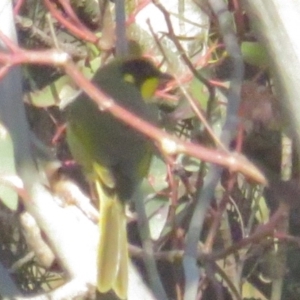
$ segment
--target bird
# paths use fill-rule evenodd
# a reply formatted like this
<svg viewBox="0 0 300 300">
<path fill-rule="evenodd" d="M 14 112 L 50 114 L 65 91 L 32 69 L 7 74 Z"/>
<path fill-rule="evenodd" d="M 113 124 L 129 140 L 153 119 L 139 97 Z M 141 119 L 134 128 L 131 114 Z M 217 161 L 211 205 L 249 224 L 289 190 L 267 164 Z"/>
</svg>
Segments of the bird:
<svg viewBox="0 0 300 300">
<path fill-rule="evenodd" d="M 66 107 L 66 138 L 71 153 L 74 159 L 83 169 L 89 181 L 94 183 L 97 196 L 99 200 L 99 228 L 100 232 L 97 263 L 98 265 L 97 288 L 100 293 L 105 293 L 112 290 L 121 299 L 127 299 L 128 277 L 128 266 L 129 258 L 128 254 L 125 207 L 126 201 L 130 201 L 138 188 L 143 178 L 147 175 L 154 146 L 152 142 L 140 133 L 116 118 L 106 111 L 100 111 L 98 105 L 91 100 L 86 94 L 82 93 Z M 114 59 L 99 69 L 91 81 L 119 105 L 154 125 L 158 124 L 159 115 L 157 106 L 149 101 L 161 83 L 171 80 L 172 76 L 167 73 L 162 72 L 148 59 L 141 57 L 131 58 Z"/>
</svg>

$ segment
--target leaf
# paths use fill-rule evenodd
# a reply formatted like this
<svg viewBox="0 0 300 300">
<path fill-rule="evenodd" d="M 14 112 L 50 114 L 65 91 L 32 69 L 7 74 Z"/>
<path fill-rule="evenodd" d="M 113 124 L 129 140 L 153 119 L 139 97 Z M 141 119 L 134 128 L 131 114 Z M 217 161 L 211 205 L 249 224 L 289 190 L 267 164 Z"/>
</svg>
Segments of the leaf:
<svg viewBox="0 0 300 300">
<path fill-rule="evenodd" d="M 190 88 L 190 93 L 192 97 L 196 99 L 199 103 L 201 107 L 205 112 L 207 108 L 208 98 L 209 100 L 209 94 L 205 85 L 201 82 L 195 77 L 194 77 L 191 83 Z M 206 72 L 201 71 L 203 72 L 200 73 L 204 73 L 204 77 L 206 74 Z"/>
<path fill-rule="evenodd" d="M 269 59 L 268 54 L 266 50 L 260 43 L 256 42 L 242 42 L 241 47 L 242 56 L 243 56 L 245 62 L 251 65 L 262 68 L 266 68 L 267 67 L 269 63 Z"/>
<path fill-rule="evenodd" d="M 16 174 L 15 168 L 14 155 L 13 146 L 11 138 L 5 127 L 0 123 L 0 155 L 1 159 L 0 172 L 0 178 L 2 182 L 0 182 L 0 197 L 3 202 L 8 208 L 12 210 L 16 210 L 18 202 L 18 194 L 13 188 L 3 184 L 3 182 L 8 182 L 7 177 L 13 178 L 12 176 Z"/>
<path fill-rule="evenodd" d="M 260 292 L 258 288 L 257 288 L 247 280 L 243 283 L 242 288 L 242 295 L 243 299 L 254 299 L 267 300 L 267 298 Z"/>
<path fill-rule="evenodd" d="M 165 226 L 169 213 L 169 202 L 167 196 L 161 195 L 155 195 L 153 198 L 148 201 L 145 205 L 146 213 L 148 217 L 151 236 L 152 240 L 158 240 L 156 239 L 160 238 L 162 232 Z"/>
<path fill-rule="evenodd" d="M 142 189 L 144 194 L 144 195 L 148 195 L 151 193 L 159 192 L 167 187 L 167 183 L 166 178 L 167 170 L 165 162 L 159 157 L 155 155 L 153 155 L 151 162 L 147 179 L 143 181 Z"/>
<path fill-rule="evenodd" d="M 51 84 L 40 90 L 26 94 L 26 102 L 38 107 L 44 107 L 55 106 L 59 105 L 62 100 L 68 102 L 68 99 L 71 99 L 77 96 L 79 91 L 77 86 L 73 82 L 71 78 L 67 76 L 62 76 Z M 90 62 L 90 66 L 86 67 L 85 66 L 81 68 L 82 73 L 86 78 L 91 79 L 95 73 L 95 71 L 99 68 L 101 60 L 99 56 Z"/>
<path fill-rule="evenodd" d="M 142 190 L 145 197 L 145 204 L 146 214 L 149 221 L 151 236 L 154 240 L 158 239 L 165 225 L 168 216 L 169 208 L 169 204 L 168 197 L 163 190 L 167 188 L 166 173 L 166 165 L 164 161 L 159 157 L 154 155 L 151 162 L 148 179 L 144 180 L 142 186 Z"/>
<path fill-rule="evenodd" d="M 253 210 L 255 206 L 256 211 L 255 216 L 259 223 L 264 224 L 265 224 L 269 221 L 270 217 L 270 211 L 268 206 L 264 197 L 259 197 L 259 199 L 257 199 L 255 204 L 253 204 Z"/>
</svg>

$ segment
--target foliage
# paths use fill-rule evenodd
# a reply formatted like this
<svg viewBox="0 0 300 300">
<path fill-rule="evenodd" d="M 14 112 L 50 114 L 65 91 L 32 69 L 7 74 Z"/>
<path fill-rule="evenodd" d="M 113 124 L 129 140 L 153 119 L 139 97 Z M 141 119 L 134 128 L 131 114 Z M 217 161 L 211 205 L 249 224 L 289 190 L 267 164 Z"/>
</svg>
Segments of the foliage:
<svg viewBox="0 0 300 300">
<path fill-rule="evenodd" d="M 185 291 L 184 272 L 181 263 L 184 258 L 183 252 L 188 248 L 185 238 L 189 230 L 189 223 L 209 174 L 210 165 L 219 152 L 226 154 L 236 152 L 242 152 L 265 173 L 269 181 L 268 189 L 256 183 L 257 178 L 233 172 L 237 170 L 234 166 L 222 170 L 217 186 L 210 200 L 198 246 L 197 259 L 200 268 L 205 274 L 198 283 L 198 299 L 223 299 L 250 299 L 271 299 L 272 282 L 284 280 L 283 291 L 284 299 L 298 294 L 295 279 L 298 275 L 293 266 L 299 259 L 298 224 L 292 216 L 289 221 L 293 236 L 289 235 L 288 226 L 282 219 L 287 210 L 283 199 L 292 207 L 297 207 L 290 196 L 300 192 L 293 183 L 295 171 L 288 164 L 294 157 L 290 145 L 284 147 L 282 141 L 285 134 L 280 111 L 274 94 L 265 50 L 245 26 L 248 17 L 241 13 L 238 1 L 229 1 L 230 17 L 236 26 L 245 63 L 245 77 L 241 86 L 241 100 L 237 114 L 232 116 L 237 126 L 228 148 L 221 138 L 226 119 L 229 89 L 234 64 L 225 46 L 221 26 L 211 8 L 197 1 L 177 1 L 161 1 L 166 8 L 144 1 L 130 1 L 127 10 L 127 29 L 129 38 L 134 40 L 134 48 L 139 48 L 163 69 L 174 76 L 174 80 L 156 94 L 155 102 L 160 106 L 161 124 L 165 131 L 181 141 L 203 146 L 208 152 L 207 159 L 201 159 L 159 148 L 152 161 L 148 176 L 142 184 L 142 191 L 148 220 L 161 281 L 169 299 L 181 299 Z M 74 0 L 69 8 L 68 1 L 46 1 L 24 0 L 16 11 L 16 23 L 21 48 L 34 51 L 57 48 L 68 53 L 79 69 L 87 78 L 91 78 L 96 70 L 109 59 L 113 57 L 115 42 L 113 36 L 114 18 L 111 14 L 115 5 L 109 3 L 107 8 L 99 7 L 91 9 L 92 2 L 86 0 L 81 6 Z M 78 95 L 78 88 L 69 74 L 65 74 L 63 68 L 50 63 L 46 66 L 29 64 L 23 67 L 24 78 L 25 102 L 29 124 L 35 134 L 56 156 L 62 167 L 53 170 L 48 161 L 39 157 L 47 186 L 59 198 L 62 206 L 78 205 L 91 220 L 96 221 L 98 215 L 91 203 L 84 204 L 70 196 L 69 184 L 75 184 L 93 199 L 93 193 L 79 167 L 73 161 L 66 144 L 63 128 L 64 122 L 63 102 Z M 1 239 L 1 246 L 12 256 L 7 268 L 17 265 L 11 272 L 24 293 L 48 292 L 68 280 L 62 275 L 63 269 L 57 260 L 52 261 L 48 269 L 41 266 L 37 256 L 29 260 L 22 260 L 31 250 L 26 247 L 22 231 L 16 220 L 22 210 L 21 200 L 18 210 L 13 212 L 2 206 L 0 213 L 14 215 L 1 230 L 8 237 L 19 241 Z M 140 269 L 144 271 L 142 245 L 137 232 L 137 222 L 134 213 L 128 225 L 131 255 Z M 12 195 L 1 194 L 2 202 L 12 209 L 17 207 L 17 201 L 11 202 Z M 11 175 L 14 169 L 7 168 L 1 167 L 1 179 L 7 185 L 6 175 Z M 5 160 L 7 154 L 0 143 L 1 158 L 13 165 L 13 153 Z M 288 181 L 282 181 L 281 174 L 286 170 L 292 174 Z M 14 182 L 10 186 L 10 190 L 18 191 Z M 143 272 L 143 277 L 148 278 L 154 275 Z M 295 258 L 291 263 L 289 253 Z M 287 275 L 286 268 L 292 272 Z"/>
</svg>

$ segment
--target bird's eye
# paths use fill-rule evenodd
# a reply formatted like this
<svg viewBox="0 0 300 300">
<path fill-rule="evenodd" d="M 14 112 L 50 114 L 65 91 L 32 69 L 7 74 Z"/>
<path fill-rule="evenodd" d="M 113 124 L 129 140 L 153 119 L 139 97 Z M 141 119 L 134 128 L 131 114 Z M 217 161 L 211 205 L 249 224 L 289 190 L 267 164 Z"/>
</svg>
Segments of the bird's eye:
<svg viewBox="0 0 300 300">
<path fill-rule="evenodd" d="M 132 84 L 136 84 L 136 81 L 133 75 L 128 73 L 125 73 L 123 77 L 124 81 Z"/>
</svg>

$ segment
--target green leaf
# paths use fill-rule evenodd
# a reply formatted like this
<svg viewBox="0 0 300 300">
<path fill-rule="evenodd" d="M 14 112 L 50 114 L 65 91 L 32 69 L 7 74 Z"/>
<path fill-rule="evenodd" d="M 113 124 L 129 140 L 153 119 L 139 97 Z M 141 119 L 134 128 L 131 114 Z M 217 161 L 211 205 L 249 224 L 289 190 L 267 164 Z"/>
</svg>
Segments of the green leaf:
<svg viewBox="0 0 300 300">
<path fill-rule="evenodd" d="M 242 56 L 243 56 L 245 62 L 249 64 L 257 67 L 264 68 L 268 67 L 269 61 L 268 54 L 266 50 L 260 43 L 256 42 L 242 42 L 241 47 Z"/>
<path fill-rule="evenodd" d="M 166 179 L 166 175 L 167 171 L 165 162 L 158 156 L 154 155 L 152 158 L 148 178 L 143 181 L 142 186 L 142 191 L 145 196 L 145 208 L 147 217 L 149 221 L 150 230 L 152 239 L 155 240 L 159 238 L 162 231 L 165 225 L 168 216 L 169 210 L 169 204 L 168 197 L 163 190 L 168 186 Z"/>
<path fill-rule="evenodd" d="M 207 108 L 208 98 L 209 100 L 209 94 L 207 89 L 206 86 L 195 77 L 194 77 L 192 81 L 190 86 L 190 90 L 191 96 L 197 100 L 200 104 L 201 107 L 205 112 Z"/>
<path fill-rule="evenodd" d="M 164 189 L 168 186 L 167 183 L 166 178 L 167 170 L 165 162 L 158 156 L 154 155 L 153 155 L 150 166 L 148 176 L 148 178 L 143 181 L 142 186 L 142 190 L 144 195 L 148 195 L 153 193 L 158 192 Z M 151 181 L 151 185 L 150 183 L 149 181 Z"/>
<path fill-rule="evenodd" d="M 160 237 L 163 230 L 165 226 L 169 213 L 169 200 L 167 196 L 157 194 L 153 198 L 148 200 L 145 204 L 146 213 L 148 217 L 151 236 L 152 240 L 156 240 Z"/>
<path fill-rule="evenodd" d="M 31 104 L 38 107 L 44 107 L 55 106 L 59 105 L 61 101 L 65 101 L 65 99 L 71 99 L 75 97 L 78 93 L 78 87 L 74 83 L 71 78 L 65 75 L 61 77 L 55 81 L 53 83 L 38 91 L 32 92 L 26 95 L 26 101 Z M 95 73 L 95 72 L 100 66 L 101 60 L 99 56 L 90 62 L 90 66 L 86 67 L 81 67 L 82 74 L 87 78 L 91 79 Z"/>
<path fill-rule="evenodd" d="M 0 177 L 4 178 L 6 176 L 16 175 L 15 166 L 13 147 L 12 141 L 9 134 L 4 126 L 0 122 L 0 157 L 1 161 L 0 170 Z M 18 199 L 18 195 L 16 191 L 1 182 L 0 183 L 0 197 L 3 202 L 9 209 L 13 210 L 17 210 Z"/>
</svg>

